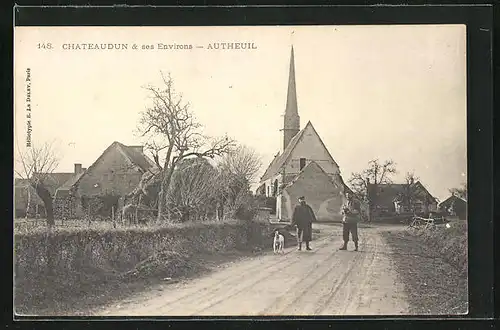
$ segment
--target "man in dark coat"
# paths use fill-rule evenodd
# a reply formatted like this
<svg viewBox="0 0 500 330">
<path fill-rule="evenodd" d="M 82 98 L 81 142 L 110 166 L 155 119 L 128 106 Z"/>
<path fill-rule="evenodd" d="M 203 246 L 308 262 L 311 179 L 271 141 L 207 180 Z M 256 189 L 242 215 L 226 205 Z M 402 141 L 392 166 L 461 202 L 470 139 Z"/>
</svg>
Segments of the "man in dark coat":
<svg viewBox="0 0 500 330">
<path fill-rule="evenodd" d="M 360 219 L 360 205 L 358 201 L 354 199 L 350 193 L 346 191 L 345 197 L 346 197 L 342 207 L 343 221 L 342 219 L 343 227 L 343 244 L 340 248 L 340 250 L 347 250 L 347 244 L 349 240 L 349 232 L 351 235 L 353 241 L 355 245 L 355 251 L 358 251 L 358 235 L 357 224 Z"/>
<path fill-rule="evenodd" d="M 292 225 L 297 227 L 297 232 L 298 250 L 300 251 L 302 247 L 302 242 L 306 242 L 306 250 L 311 250 L 309 243 L 312 239 L 312 222 L 316 222 L 316 218 L 312 209 L 307 203 L 306 205 L 305 197 L 301 196 L 303 197 L 299 197 L 299 204 L 295 207 L 292 218 Z"/>
</svg>

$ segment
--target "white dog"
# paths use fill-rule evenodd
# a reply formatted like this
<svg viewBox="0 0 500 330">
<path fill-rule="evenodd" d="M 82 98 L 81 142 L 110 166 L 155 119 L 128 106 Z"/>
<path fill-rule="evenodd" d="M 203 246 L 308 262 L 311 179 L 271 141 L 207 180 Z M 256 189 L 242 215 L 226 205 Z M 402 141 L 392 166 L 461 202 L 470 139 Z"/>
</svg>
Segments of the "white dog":
<svg viewBox="0 0 500 330">
<path fill-rule="evenodd" d="M 284 247 L 285 239 L 283 235 L 278 232 L 280 231 L 276 230 L 275 232 L 273 244 L 273 249 L 274 253 L 284 253 Z"/>
</svg>

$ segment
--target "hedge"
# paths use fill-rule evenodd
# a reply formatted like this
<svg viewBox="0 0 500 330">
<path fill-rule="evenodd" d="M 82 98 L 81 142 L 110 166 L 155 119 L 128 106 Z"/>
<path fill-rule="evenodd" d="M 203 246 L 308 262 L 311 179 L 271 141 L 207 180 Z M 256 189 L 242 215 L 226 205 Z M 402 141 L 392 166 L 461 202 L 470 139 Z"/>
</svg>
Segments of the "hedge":
<svg viewBox="0 0 500 330">
<path fill-rule="evenodd" d="M 189 223 L 159 227 L 103 229 L 95 228 L 68 228 L 52 230 L 39 230 L 31 232 L 15 234 L 15 306 L 29 306 L 48 299 L 59 299 L 61 292 L 70 292 L 75 295 L 90 283 L 101 283 L 111 279 L 130 280 L 139 276 L 178 277 L 190 272 L 190 256 L 202 253 L 214 253 L 233 250 L 246 250 L 269 245 L 269 238 L 272 230 L 266 221 L 227 221 L 223 222 Z"/>
<path fill-rule="evenodd" d="M 431 230 L 427 230 L 423 229 L 418 231 L 413 232 L 413 234 L 421 238 L 425 244 L 441 255 L 443 259 L 455 267 L 459 272 L 465 276 L 467 275 L 468 263 L 468 251 L 467 228 L 467 221 L 456 221 L 449 223 L 449 228 L 445 226 L 439 226 Z"/>
</svg>

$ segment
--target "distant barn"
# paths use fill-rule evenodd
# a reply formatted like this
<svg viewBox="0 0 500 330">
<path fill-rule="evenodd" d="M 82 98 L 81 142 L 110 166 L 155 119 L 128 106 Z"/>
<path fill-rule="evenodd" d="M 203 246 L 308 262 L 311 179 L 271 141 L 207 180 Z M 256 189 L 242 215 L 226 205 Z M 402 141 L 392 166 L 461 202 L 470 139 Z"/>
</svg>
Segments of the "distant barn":
<svg viewBox="0 0 500 330">
<path fill-rule="evenodd" d="M 439 204 L 439 210 L 451 216 L 456 216 L 462 220 L 467 220 L 467 200 L 464 199 L 455 195 L 452 195 Z"/>
</svg>

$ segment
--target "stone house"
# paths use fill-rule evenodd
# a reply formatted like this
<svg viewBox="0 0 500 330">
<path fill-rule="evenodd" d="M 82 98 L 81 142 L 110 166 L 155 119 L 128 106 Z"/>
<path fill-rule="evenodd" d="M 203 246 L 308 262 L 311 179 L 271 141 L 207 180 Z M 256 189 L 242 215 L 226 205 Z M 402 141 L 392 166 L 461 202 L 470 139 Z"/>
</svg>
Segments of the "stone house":
<svg viewBox="0 0 500 330">
<path fill-rule="evenodd" d="M 449 215 L 458 217 L 458 219 L 463 220 L 467 220 L 467 200 L 458 196 L 452 194 L 452 195 L 443 201 L 439 205 L 439 211 Z"/>
<path fill-rule="evenodd" d="M 295 76 L 294 51 L 292 46 L 291 52 L 287 98 L 284 118 L 282 151 L 277 153 L 261 178 L 257 194 L 276 198 L 276 216 L 279 221 L 290 221 L 294 207 L 296 206 L 298 197 L 304 196 L 315 212 L 318 221 L 337 221 L 341 219 L 340 209 L 342 204 L 344 192 L 349 189 L 344 183 L 338 165 L 331 155 L 310 120 L 304 128 L 300 130 L 300 118 L 298 111 Z"/>
<path fill-rule="evenodd" d="M 74 171 L 73 176 L 64 183 L 55 191 L 54 196 L 54 213 L 57 218 L 66 218 L 70 219 L 82 214 L 81 204 L 77 202 L 76 197 L 72 196 L 70 192 L 73 186 L 85 172 L 87 169 L 82 167 L 82 164 L 76 163 L 74 166 Z"/>
<path fill-rule="evenodd" d="M 33 217 L 37 214 L 41 217 L 45 217 L 45 210 L 44 203 L 37 194 L 34 188 L 30 184 L 30 180 L 28 179 L 15 178 L 14 183 L 14 195 L 15 217 L 25 217 L 29 200 L 30 202 L 30 208 L 28 213 L 28 217 Z M 43 173 L 44 182 L 51 195 L 54 196 L 57 189 L 74 176 L 74 173 L 68 172 L 55 172 L 53 173 Z M 33 174 L 37 176 L 41 174 Z"/>
<path fill-rule="evenodd" d="M 410 183 L 398 184 L 373 184 L 368 181 L 367 186 L 367 195 L 370 202 L 370 209 L 372 220 L 381 217 L 388 217 L 411 213 L 413 209 L 416 214 L 427 215 L 431 212 L 437 211 L 437 202 L 436 198 L 432 196 L 420 181 Z"/>
<path fill-rule="evenodd" d="M 143 146 L 128 146 L 115 141 L 100 155 L 94 163 L 72 180 L 68 182 L 57 191 L 55 198 L 58 210 L 66 210 L 65 217 L 81 218 L 84 214 L 99 215 L 107 217 L 123 207 L 123 198 L 135 189 L 143 176 L 146 172 L 156 170 L 157 166 L 151 159 L 144 154 Z"/>
<path fill-rule="evenodd" d="M 43 201 L 38 197 L 34 188 L 30 184 L 29 179 L 15 178 L 14 183 L 14 202 L 15 218 L 25 217 L 28 210 L 28 217 L 36 214 L 44 215 L 45 213 Z M 31 200 L 30 210 L 27 209 L 29 200 Z"/>
</svg>

